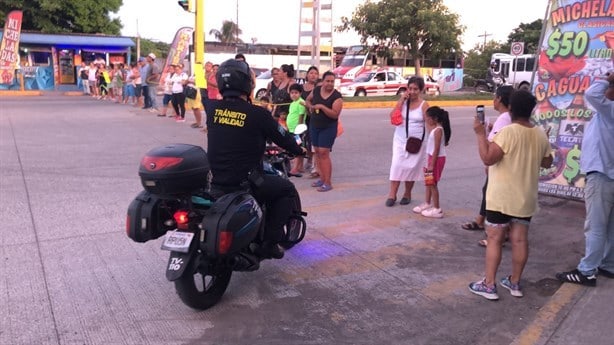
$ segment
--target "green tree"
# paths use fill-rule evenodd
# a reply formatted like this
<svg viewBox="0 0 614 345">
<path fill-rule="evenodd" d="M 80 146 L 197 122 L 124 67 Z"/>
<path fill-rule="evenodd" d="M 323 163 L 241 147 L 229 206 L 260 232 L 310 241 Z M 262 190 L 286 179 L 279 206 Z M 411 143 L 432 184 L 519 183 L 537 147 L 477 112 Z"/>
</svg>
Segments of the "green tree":
<svg viewBox="0 0 614 345">
<path fill-rule="evenodd" d="M 502 44 L 493 40 L 487 42 L 483 50 L 481 44 L 477 44 L 468 52 L 466 54 L 464 61 L 464 73 L 465 77 L 464 84 L 467 86 L 473 86 L 476 79 L 483 79 L 487 76 L 487 72 L 490 65 L 490 59 L 493 53 L 500 52 Z"/>
<path fill-rule="evenodd" d="M 154 53 L 158 59 L 166 59 L 170 50 L 170 45 L 171 44 L 159 41 L 141 38 L 140 41 L 140 47 L 142 56 L 145 56 L 150 53 Z M 136 55 L 136 49 L 131 49 L 131 61 L 137 61 L 138 57 Z M 136 45 L 136 37 L 131 37 L 135 44 Z"/>
<path fill-rule="evenodd" d="M 538 50 L 540 36 L 543 24 L 543 19 L 538 19 L 530 23 L 522 23 L 509 34 L 507 42 L 501 46 L 502 51 L 509 52 L 511 48 L 511 42 L 524 42 L 525 44 L 523 53 L 528 54 L 535 54 Z"/>
<path fill-rule="evenodd" d="M 214 35 L 215 38 L 222 43 L 229 45 L 235 43 L 243 43 L 239 36 L 242 32 L 238 25 L 232 21 L 224 20 L 221 29 L 211 29 L 209 33 L 210 35 Z"/>
<path fill-rule="evenodd" d="M 113 35 L 119 35 L 122 27 L 121 21 L 117 18 L 111 20 L 109 13 L 118 11 L 122 4 L 122 0 L 86 0 L 70 1 L 48 0 L 0 0 L 0 26 L 4 26 L 6 14 L 12 10 L 23 10 L 22 30 L 30 30 L 48 33 L 99 33 Z"/>
<path fill-rule="evenodd" d="M 398 47 L 402 47 L 406 49 L 410 59 L 413 59 L 417 73 L 420 74 L 421 58 L 438 59 L 461 51 L 459 38 L 464 31 L 464 27 L 459 24 L 459 18 L 457 14 L 450 13 L 442 0 L 382 0 L 376 3 L 369 0 L 363 4 L 358 6 L 350 19 L 342 16 L 342 25 L 336 27 L 336 31 L 355 30 L 361 37 L 361 43 L 365 44 L 374 40 L 379 57 L 390 57 L 390 49 Z"/>
</svg>

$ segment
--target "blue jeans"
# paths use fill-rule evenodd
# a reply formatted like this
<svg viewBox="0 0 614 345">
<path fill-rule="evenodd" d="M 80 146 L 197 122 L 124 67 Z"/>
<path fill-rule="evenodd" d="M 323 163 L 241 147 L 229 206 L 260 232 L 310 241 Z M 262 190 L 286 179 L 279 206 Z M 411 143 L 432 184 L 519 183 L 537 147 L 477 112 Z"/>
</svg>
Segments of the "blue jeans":
<svg viewBox="0 0 614 345">
<path fill-rule="evenodd" d="M 149 91 L 149 87 L 145 84 L 142 84 L 142 92 L 144 100 L 144 108 L 149 108 L 153 105 L 151 105 L 151 100 Z"/>
<path fill-rule="evenodd" d="M 597 268 L 601 268 L 610 272 L 614 272 L 614 180 L 609 178 L 604 174 L 598 172 L 594 172 L 586 175 L 586 185 L 584 189 L 586 213 L 586 218 L 584 227 L 585 231 L 585 255 L 581 260 L 577 268 L 582 274 L 589 276 L 597 272 Z"/>
<path fill-rule="evenodd" d="M 78 79 L 81 81 L 81 85 L 83 89 L 84 94 L 89 95 L 90 93 L 90 91 L 89 80 L 85 79 Z"/>
<path fill-rule="evenodd" d="M 150 101 L 151 102 L 150 105 L 151 107 L 156 109 L 158 108 L 157 101 L 157 85 L 148 85 L 148 89 Z"/>
</svg>

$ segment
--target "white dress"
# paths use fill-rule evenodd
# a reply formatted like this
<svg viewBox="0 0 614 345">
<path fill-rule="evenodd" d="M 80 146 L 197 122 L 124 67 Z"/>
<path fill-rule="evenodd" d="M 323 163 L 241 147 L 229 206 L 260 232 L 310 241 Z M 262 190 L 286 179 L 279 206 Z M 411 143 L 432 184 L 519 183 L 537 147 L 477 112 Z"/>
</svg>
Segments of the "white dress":
<svg viewBox="0 0 614 345">
<path fill-rule="evenodd" d="M 416 154 L 409 154 L 405 149 L 407 139 L 405 122 L 407 105 L 403 102 L 402 111 L 403 123 L 395 127 L 392 148 L 392 160 L 389 179 L 392 181 L 422 181 L 424 178 L 423 169 L 426 164 L 426 148 L 428 140 L 428 133 L 424 133 L 424 137 L 420 151 Z M 423 101 L 418 108 L 409 110 L 408 132 L 409 136 L 413 136 L 418 138 L 422 138 L 424 127 L 424 119 L 422 109 Z"/>
</svg>

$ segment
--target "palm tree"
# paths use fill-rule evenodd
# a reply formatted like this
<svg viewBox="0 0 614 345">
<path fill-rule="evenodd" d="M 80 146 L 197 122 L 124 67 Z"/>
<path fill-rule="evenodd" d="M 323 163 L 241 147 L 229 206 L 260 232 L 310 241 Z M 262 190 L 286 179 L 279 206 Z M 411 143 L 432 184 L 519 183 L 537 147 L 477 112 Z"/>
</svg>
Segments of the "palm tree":
<svg viewBox="0 0 614 345">
<path fill-rule="evenodd" d="M 216 39 L 222 43 L 226 44 L 239 43 L 244 43 L 239 37 L 242 31 L 234 21 L 224 20 L 222 26 L 220 30 L 215 29 L 211 29 L 209 33 L 210 35 L 214 35 Z"/>
</svg>

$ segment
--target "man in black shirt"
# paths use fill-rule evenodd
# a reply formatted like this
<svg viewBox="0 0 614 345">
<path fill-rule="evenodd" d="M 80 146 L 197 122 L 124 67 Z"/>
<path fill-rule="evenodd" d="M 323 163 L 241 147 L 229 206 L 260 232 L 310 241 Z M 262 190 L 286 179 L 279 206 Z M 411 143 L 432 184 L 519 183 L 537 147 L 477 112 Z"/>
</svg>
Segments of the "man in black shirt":
<svg viewBox="0 0 614 345">
<path fill-rule="evenodd" d="M 253 88 L 253 84 L 248 64 L 231 58 L 219 66 L 216 78 L 223 100 L 215 100 L 209 99 L 205 101 L 208 145 L 208 157 L 213 175 L 212 184 L 223 189 L 229 190 L 242 184 L 252 175 L 249 181 L 260 180 L 257 186 L 252 185 L 253 193 L 257 200 L 267 206 L 265 242 L 263 244 L 263 254 L 275 258 L 283 258 L 283 250 L 277 243 L 281 241 L 283 236 L 283 228 L 291 214 L 291 198 L 298 193 L 291 182 L 278 176 L 265 175 L 261 164 L 267 139 L 295 155 L 304 154 L 304 149 L 297 144 L 293 136 L 280 126 L 264 108 L 253 105 L 249 98 Z M 257 175 L 261 178 L 252 178 Z"/>
</svg>

